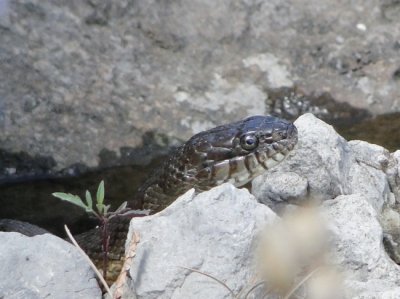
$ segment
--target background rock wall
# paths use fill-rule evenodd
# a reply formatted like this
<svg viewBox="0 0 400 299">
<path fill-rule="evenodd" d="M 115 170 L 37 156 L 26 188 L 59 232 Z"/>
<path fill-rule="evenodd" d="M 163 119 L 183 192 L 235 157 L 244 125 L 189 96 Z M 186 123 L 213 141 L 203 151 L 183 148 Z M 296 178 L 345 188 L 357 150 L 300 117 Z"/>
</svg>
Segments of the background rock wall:
<svg viewBox="0 0 400 299">
<path fill-rule="evenodd" d="M 103 150 L 119 152 L 121 148 L 142 146 L 144 132 L 155 132 L 154 143 L 169 144 L 176 139 L 185 139 L 198 131 L 252 114 L 265 114 L 274 109 L 271 95 L 282 88 L 301 91 L 308 95 L 328 95 L 336 100 L 378 113 L 400 110 L 400 2 L 392 0 L 378 1 L 339 1 L 301 0 L 295 1 L 225 0 L 219 1 L 203 0 L 183 1 L 77 0 L 65 1 L 27 0 L 16 1 L 0 0 L 0 148 L 8 152 L 24 151 L 30 155 L 50 157 L 57 170 L 79 162 L 93 167 L 99 164 L 99 153 Z M 277 112 L 286 108 L 284 102 Z"/>
</svg>

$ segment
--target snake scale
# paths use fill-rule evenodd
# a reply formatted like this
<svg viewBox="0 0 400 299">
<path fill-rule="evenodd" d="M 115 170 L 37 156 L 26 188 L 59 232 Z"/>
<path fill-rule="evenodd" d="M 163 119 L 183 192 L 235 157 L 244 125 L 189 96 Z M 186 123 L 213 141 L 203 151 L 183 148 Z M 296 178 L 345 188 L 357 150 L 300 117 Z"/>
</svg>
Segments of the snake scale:
<svg viewBox="0 0 400 299">
<path fill-rule="evenodd" d="M 225 182 L 229 182 L 238 187 L 245 185 L 254 178 L 282 161 L 295 146 L 297 142 L 297 129 L 293 124 L 285 120 L 271 116 L 252 116 L 240 121 L 216 127 L 212 129 L 198 133 L 170 154 L 167 160 L 157 169 L 149 177 L 139 189 L 133 201 L 128 201 L 128 207 L 133 208 L 141 207 L 151 214 L 160 211 L 172 203 L 176 198 L 192 188 L 199 192 L 208 190 Z M 110 260 L 120 261 L 124 253 L 124 245 L 129 225 L 130 217 L 117 216 L 109 221 L 110 241 Z M 77 236 L 76 240 L 93 259 L 98 261 L 102 260 L 100 232 L 94 229 Z M 116 269 L 109 269 L 111 273 L 118 272 L 120 264 L 117 263 Z"/>
</svg>

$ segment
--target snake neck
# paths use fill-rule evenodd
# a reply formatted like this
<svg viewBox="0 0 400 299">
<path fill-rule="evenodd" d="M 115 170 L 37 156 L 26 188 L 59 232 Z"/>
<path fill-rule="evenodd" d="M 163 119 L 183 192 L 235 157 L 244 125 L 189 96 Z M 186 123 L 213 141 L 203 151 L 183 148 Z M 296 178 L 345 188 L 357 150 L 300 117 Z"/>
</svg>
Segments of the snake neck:
<svg viewBox="0 0 400 299">
<path fill-rule="evenodd" d="M 197 191 L 205 191 L 228 181 L 237 187 L 243 186 L 262 173 L 280 163 L 294 147 L 297 142 L 297 128 L 291 123 L 273 116 L 255 116 L 233 123 L 224 125 L 196 134 L 185 143 L 173 151 L 162 165 L 154 171 L 139 189 L 136 196 L 137 203 L 131 202 L 128 206 L 148 210 L 152 213 L 159 211 L 169 205 L 178 197 L 193 187 Z"/>
</svg>

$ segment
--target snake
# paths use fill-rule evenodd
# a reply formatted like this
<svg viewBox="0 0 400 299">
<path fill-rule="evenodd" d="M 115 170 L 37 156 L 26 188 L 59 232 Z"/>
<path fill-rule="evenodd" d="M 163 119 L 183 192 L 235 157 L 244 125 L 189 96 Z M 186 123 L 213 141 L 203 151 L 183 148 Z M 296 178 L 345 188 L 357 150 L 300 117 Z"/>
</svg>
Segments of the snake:
<svg viewBox="0 0 400 299">
<path fill-rule="evenodd" d="M 144 182 L 139 188 L 134 200 L 128 201 L 127 208 L 134 209 L 140 208 L 148 214 L 154 214 L 166 208 L 181 195 L 193 188 L 197 193 L 209 190 L 214 187 L 226 183 L 230 183 L 237 187 L 242 187 L 258 176 L 282 162 L 295 147 L 298 140 L 298 133 L 296 127 L 293 123 L 277 117 L 260 115 L 249 117 L 239 121 L 223 125 L 198 133 L 173 151 L 168 157 Z M 121 215 L 113 218 L 109 221 L 110 243 L 109 260 L 121 261 L 124 251 L 124 247 L 131 217 Z M 102 240 L 97 228 L 74 237 L 80 245 L 99 266 L 103 255 L 101 248 Z M 25 234 L 34 235 L 31 230 L 22 225 Z M 118 269 L 108 269 L 112 272 L 118 272 Z M 12 231 L 17 230 L 14 223 Z M 120 266 L 118 262 L 116 268 Z"/>
</svg>

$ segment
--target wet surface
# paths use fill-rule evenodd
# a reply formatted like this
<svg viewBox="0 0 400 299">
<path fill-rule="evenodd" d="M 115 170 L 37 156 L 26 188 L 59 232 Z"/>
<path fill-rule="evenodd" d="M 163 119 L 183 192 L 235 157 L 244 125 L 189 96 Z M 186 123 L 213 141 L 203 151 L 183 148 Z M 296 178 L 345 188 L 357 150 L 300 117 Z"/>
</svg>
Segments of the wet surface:
<svg viewBox="0 0 400 299">
<path fill-rule="evenodd" d="M 338 124 L 336 128 L 339 133 L 348 140 L 362 140 L 383 146 L 392 152 L 400 149 L 400 112 L 382 115 L 381 115 L 358 122 L 350 126 Z"/>
<path fill-rule="evenodd" d="M 63 225 L 66 223 L 75 234 L 85 231 L 97 224 L 95 219 L 90 219 L 83 210 L 71 204 L 62 201 L 52 196 L 52 192 L 64 192 L 78 195 L 84 199 L 85 190 L 89 189 L 94 199 L 99 181 L 104 180 L 105 184 L 105 199 L 106 203 L 111 204 L 111 210 L 116 209 L 123 201 L 134 200 L 134 195 L 138 187 L 146 177 L 150 175 L 151 170 L 161 163 L 164 157 L 159 157 L 147 165 L 137 166 L 124 166 L 89 172 L 79 176 L 59 178 L 41 178 L 24 180 L 22 179 L 8 183 L 3 181 L 0 185 L 0 218 L 6 218 L 22 220 L 38 225 L 60 236 L 64 236 L 64 230 Z"/>
</svg>

